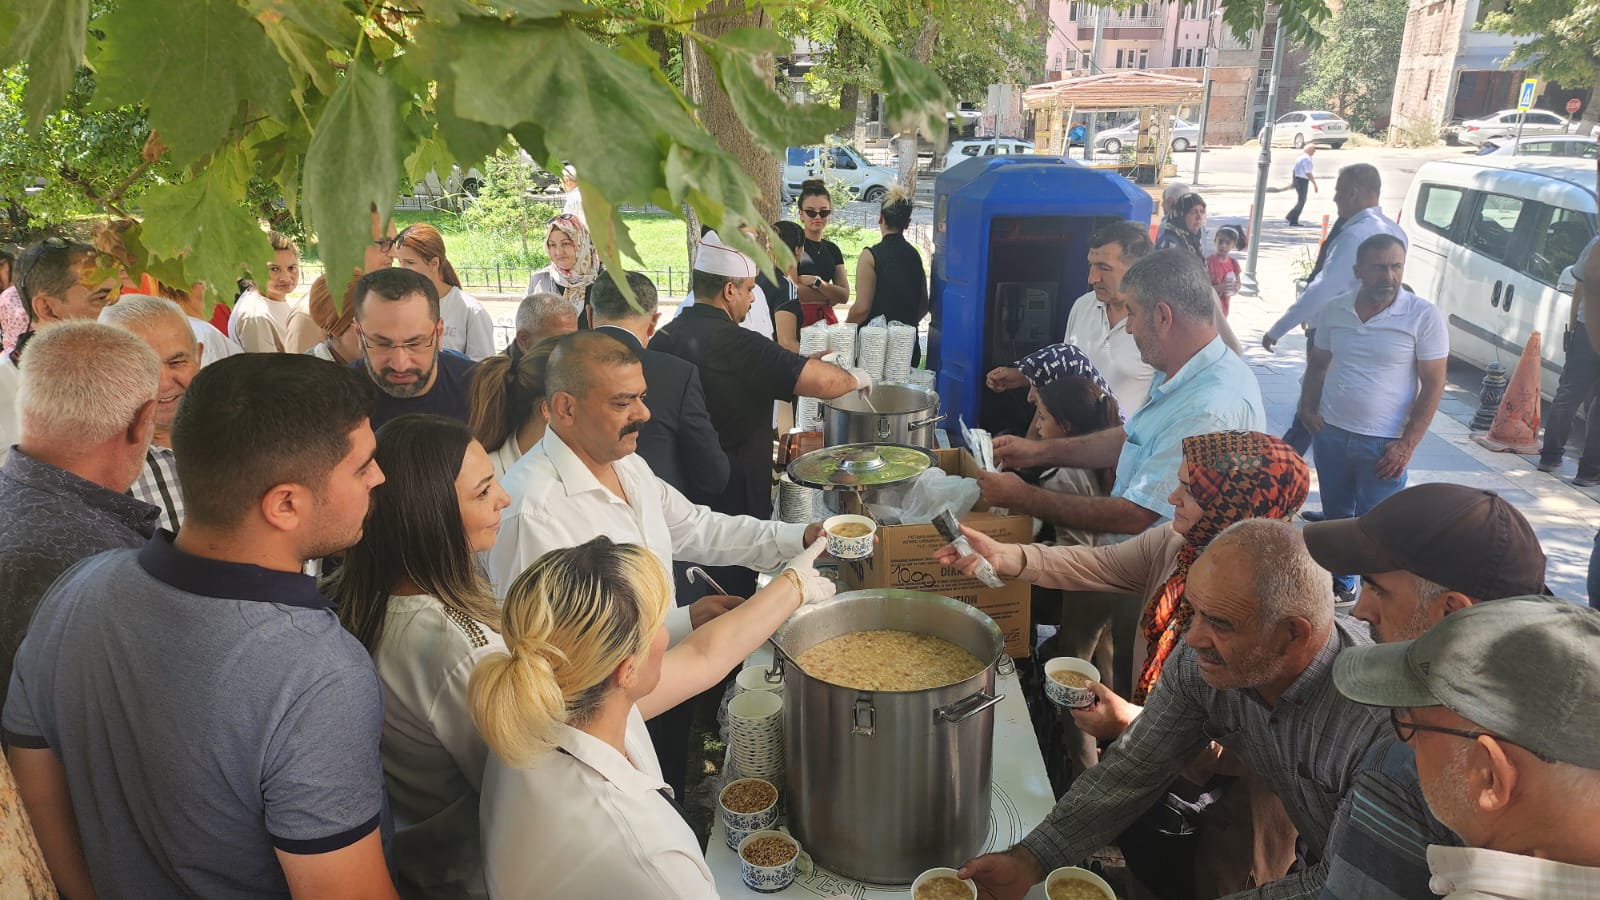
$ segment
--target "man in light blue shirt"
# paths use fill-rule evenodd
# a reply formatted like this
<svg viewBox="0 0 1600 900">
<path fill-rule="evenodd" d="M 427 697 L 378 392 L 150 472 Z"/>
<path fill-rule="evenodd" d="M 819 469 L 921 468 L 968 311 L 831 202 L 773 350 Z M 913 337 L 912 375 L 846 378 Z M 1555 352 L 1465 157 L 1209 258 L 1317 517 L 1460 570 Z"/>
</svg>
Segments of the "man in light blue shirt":
<svg viewBox="0 0 1600 900">
<path fill-rule="evenodd" d="M 1266 419 L 1257 380 L 1244 361 L 1228 349 L 1215 328 L 1213 291 L 1205 268 L 1192 254 L 1170 249 L 1145 256 L 1124 274 L 1120 293 L 1129 298 L 1127 327 L 1145 361 L 1156 370 L 1148 400 L 1123 427 L 1043 442 L 1001 436 L 995 440 L 996 461 L 1013 469 L 1040 466 L 1116 467 L 1115 487 L 1110 497 L 1060 495 L 1049 519 L 1059 526 L 1122 535 L 1136 534 L 1173 513 L 1169 497 L 1176 487 L 1184 437 L 1224 430 L 1264 430 Z"/>
</svg>

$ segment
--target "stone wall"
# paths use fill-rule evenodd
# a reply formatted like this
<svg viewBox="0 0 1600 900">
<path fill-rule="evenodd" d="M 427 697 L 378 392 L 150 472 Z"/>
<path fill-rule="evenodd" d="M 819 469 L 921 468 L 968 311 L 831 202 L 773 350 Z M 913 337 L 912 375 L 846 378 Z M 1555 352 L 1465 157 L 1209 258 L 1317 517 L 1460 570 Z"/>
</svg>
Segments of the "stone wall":
<svg viewBox="0 0 1600 900">
<path fill-rule="evenodd" d="M 1410 0 L 1394 94 L 1391 105 L 1391 123 L 1398 128 L 1413 122 L 1428 121 L 1442 126 L 1447 113 L 1462 29 L 1469 12 L 1475 14 L 1477 0 Z"/>
</svg>

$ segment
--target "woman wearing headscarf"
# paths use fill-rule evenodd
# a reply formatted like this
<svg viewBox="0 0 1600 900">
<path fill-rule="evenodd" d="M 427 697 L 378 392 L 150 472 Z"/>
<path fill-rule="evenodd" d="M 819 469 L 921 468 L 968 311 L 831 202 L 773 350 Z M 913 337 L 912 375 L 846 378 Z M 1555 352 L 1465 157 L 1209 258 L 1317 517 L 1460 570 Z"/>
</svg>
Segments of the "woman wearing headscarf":
<svg viewBox="0 0 1600 900">
<path fill-rule="evenodd" d="M 580 315 L 580 327 L 587 327 L 583 316 L 588 288 L 603 271 L 598 254 L 593 245 L 588 229 L 579 217 L 570 213 L 563 213 L 550 220 L 547 231 L 546 250 L 551 261 L 549 265 L 532 273 L 524 296 L 543 292 L 563 295 Z"/>
<path fill-rule="evenodd" d="M 1154 249 L 1159 250 L 1173 248 L 1187 249 L 1194 253 L 1198 259 L 1204 262 L 1206 255 L 1202 245 L 1202 238 L 1206 216 L 1206 201 L 1197 193 L 1187 193 L 1182 195 L 1161 223 Z"/>
<path fill-rule="evenodd" d="M 940 562 L 974 572 L 980 554 L 1004 576 L 1067 590 L 1124 592 L 1146 597 L 1139 621 L 1144 641 L 1131 704 L 1100 683 L 1090 684 L 1098 702 L 1088 710 L 1072 712 L 1076 726 L 1103 741 L 1115 740 L 1142 711 L 1141 703 L 1157 683 L 1163 664 L 1178 647 L 1193 615 L 1185 595 L 1189 568 L 1216 536 L 1233 523 L 1252 518 L 1292 519 L 1309 491 L 1309 469 L 1303 458 L 1279 438 L 1255 432 L 1215 432 L 1184 438 L 1171 528 L 1154 527 L 1123 543 L 1097 547 L 1002 544 L 963 526 L 977 555 L 960 559 L 952 546 L 938 552 Z M 1175 786 L 1166 806 L 1183 811 L 1186 827 L 1201 827 L 1201 841 L 1224 845 L 1215 853 L 1195 849 L 1194 867 L 1152 865 L 1159 876 L 1183 883 L 1173 895 L 1220 896 L 1280 878 L 1294 860 L 1294 830 L 1281 806 L 1265 786 L 1248 777 L 1237 781 L 1217 773 L 1229 765 L 1205 750 L 1186 773 L 1190 785 Z M 1157 859 L 1163 853 L 1137 825 L 1118 840 L 1133 869 L 1141 848 Z M 1207 822 L 1232 820 L 1225 828 L 1206 829 Z"/>
</svg>

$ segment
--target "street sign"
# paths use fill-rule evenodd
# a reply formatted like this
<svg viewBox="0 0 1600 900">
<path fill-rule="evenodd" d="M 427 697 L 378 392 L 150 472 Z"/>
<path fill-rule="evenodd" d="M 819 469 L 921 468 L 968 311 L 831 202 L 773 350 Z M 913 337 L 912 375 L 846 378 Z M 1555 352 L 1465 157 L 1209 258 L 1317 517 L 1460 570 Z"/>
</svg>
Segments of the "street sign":
<svg viewBox="0 0 1600 900">
<path fill-rule="evenodd" d="M 1570 115 L 1576 115 L 1580 110 L 1582 105 L 1579 99 L 1573 98 L 1568 101 L 1566 105 L 1566 112 Z"/>
<path fill-rule="evenodd" d="M 1521 84 L 1518 101 L 1517 109 L 1520 111 L 1527 111 L 1531 109 L 1534 102 L 1537 83 L 1537 79 L 1526 79 Z"/>
</svg>

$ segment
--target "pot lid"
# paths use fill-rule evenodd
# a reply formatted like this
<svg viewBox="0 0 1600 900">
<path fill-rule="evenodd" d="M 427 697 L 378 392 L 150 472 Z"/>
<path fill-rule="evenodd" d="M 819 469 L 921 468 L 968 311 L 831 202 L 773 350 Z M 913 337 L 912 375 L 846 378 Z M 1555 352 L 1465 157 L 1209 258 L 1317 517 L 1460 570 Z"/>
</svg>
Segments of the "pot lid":
<svg viewBox="0 0 1600 900">
<path fill-rule="evenodd" d="M 894 443 L 855 443 L 829 447 L 807 453 L 791 462 L 787 470 L 791 480 L 804 486 L 823 489 L 853 490 L 891 486 L 909 480 L 937 464 L 933 453 L 923 448 Z"/>
</svg>

